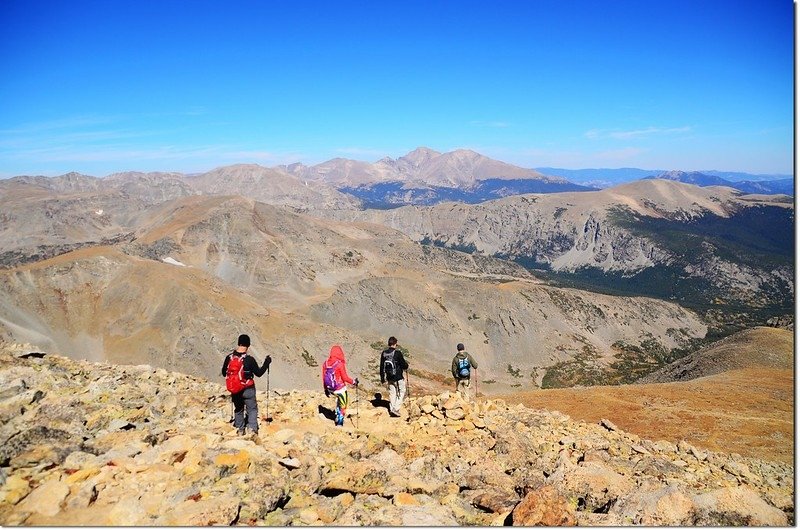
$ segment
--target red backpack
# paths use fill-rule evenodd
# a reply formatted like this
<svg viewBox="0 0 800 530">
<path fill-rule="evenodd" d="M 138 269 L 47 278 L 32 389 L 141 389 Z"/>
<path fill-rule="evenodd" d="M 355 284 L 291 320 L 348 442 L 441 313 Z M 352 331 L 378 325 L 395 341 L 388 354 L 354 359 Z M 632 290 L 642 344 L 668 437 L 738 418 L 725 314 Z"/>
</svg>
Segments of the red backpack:
<svg viewBox="0 0 800 530">
<path fill-rule="evenodd" d="M 233 351 L 229 356 L 229 360 L 227 368 L 226 379 L 226 389 L 233 394 L 236 394 L 242 391 L 246 388 L 254 385 L 254 379 L 245 379 L 244 374 L 244 360 L 247 355 L 246 352 L 241 355 L 237 355 Z"/>
</svg>

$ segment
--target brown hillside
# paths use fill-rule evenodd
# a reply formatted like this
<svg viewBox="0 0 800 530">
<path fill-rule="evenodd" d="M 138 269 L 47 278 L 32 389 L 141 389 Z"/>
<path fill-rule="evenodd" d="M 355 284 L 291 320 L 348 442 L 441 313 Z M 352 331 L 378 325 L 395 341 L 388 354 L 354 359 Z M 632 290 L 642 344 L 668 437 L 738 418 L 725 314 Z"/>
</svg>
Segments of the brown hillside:
<svg viewBox="0 0 800 530">
<path fill-rule="evenodd" d="M 508 403 L 522 403 L 531 407 L 564 412 L 574 419 L 595 422 L 606 418 L 625 430 L 650 439 L 664 439 L 676 442 L 682 440 L 709 450 L 739 453 L 744 456 L 787 462 L 793 462 L 794 434 L 794 410 L 793 403 L 794 379 L 792 370 L 755 367 L 735 370 L 686 382 L 654 384 L 543 390 L 502 396 Z"/>
<path fill-rule="evenodd" d="M 723 372 L 728 370 L 755 367 L 786 369 L 792 368 L 794 357 L 793 351 L 794 345 L 793 331 L 767 327 L 758 327 L 738 332 L 670 364 L 640 379 L 637 383 L 662 383 L 678 381 L 686 381 Z"/>
</svg>

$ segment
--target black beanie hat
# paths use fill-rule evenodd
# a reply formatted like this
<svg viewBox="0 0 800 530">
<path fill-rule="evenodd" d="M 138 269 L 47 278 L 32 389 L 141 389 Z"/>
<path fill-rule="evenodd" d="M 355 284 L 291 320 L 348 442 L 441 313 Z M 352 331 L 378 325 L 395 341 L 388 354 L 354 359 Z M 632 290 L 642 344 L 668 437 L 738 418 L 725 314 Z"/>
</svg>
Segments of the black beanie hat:
<svg viewBox="0 0 800 530">
<path fill-rule="evenodd" d="M 239 336 L 238 341 L 238 345 L 240 346 L 249 347 L 250 345 L 250 339 L 248 335 L 244 334 L 243 334 Z"/>
</svg>

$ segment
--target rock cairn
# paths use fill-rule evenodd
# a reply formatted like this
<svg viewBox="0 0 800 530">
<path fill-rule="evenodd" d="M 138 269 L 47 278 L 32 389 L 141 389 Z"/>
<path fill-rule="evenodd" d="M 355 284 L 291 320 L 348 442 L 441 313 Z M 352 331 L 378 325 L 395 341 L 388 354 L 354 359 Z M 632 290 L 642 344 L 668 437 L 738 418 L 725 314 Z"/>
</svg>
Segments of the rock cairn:
<svg viewBox="0 0 800 530">
<path fill-rule="evenodd" d="M 594 424 L 573 421 L 561 413 L 508 405 L 496 399 L 470 403 L 451 393 L 409 398 L 403 418 L 390 418 L 382 403 L 362 394 L 344 428 L 335 428 L 328 416 L 335 403 L 320 393 L 301 391 L 258 392 L 262 428 L 258 437 L 236 437 L 230 422 L 230 399 L 221 384 L 146 366 L 116 366 L 75 361 L 55 355 L 32 354 L 24 346 L 0 345 L 0 525 L 85 525 L 188 526 L 218 524 L 265 525 L 387 526 L 494 525 L 714 525 L 794 525 L 793 466 L 701 450 L 688 444 L 645 440 L 620 430 L 607 420 Z M 268 397 L 271 418 L 264 418 Z"/>
</svg>

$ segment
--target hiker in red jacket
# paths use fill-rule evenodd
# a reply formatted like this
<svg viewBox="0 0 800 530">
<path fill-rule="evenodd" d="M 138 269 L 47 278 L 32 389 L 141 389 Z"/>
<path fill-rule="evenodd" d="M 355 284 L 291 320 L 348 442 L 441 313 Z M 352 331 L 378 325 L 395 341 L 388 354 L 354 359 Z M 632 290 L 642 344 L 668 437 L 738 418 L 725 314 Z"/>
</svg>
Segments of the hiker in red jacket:
<svg viewBox="0 0 800 530">
<path fill-rule="evenodd" d="M 326 397 L 329 397 L 331 393 L 335 394 L 337 398 L 335 425 L 341 427 L 344 423 L 348 403 L 347 384 L 358 386 L 358 379 L 353 380 L 348 374 L 346 370 L 346 363 L 343 350 L 338 344 L 331 347 L 329 356 L 322 366 L 322 379 Z"/>
</svg>

